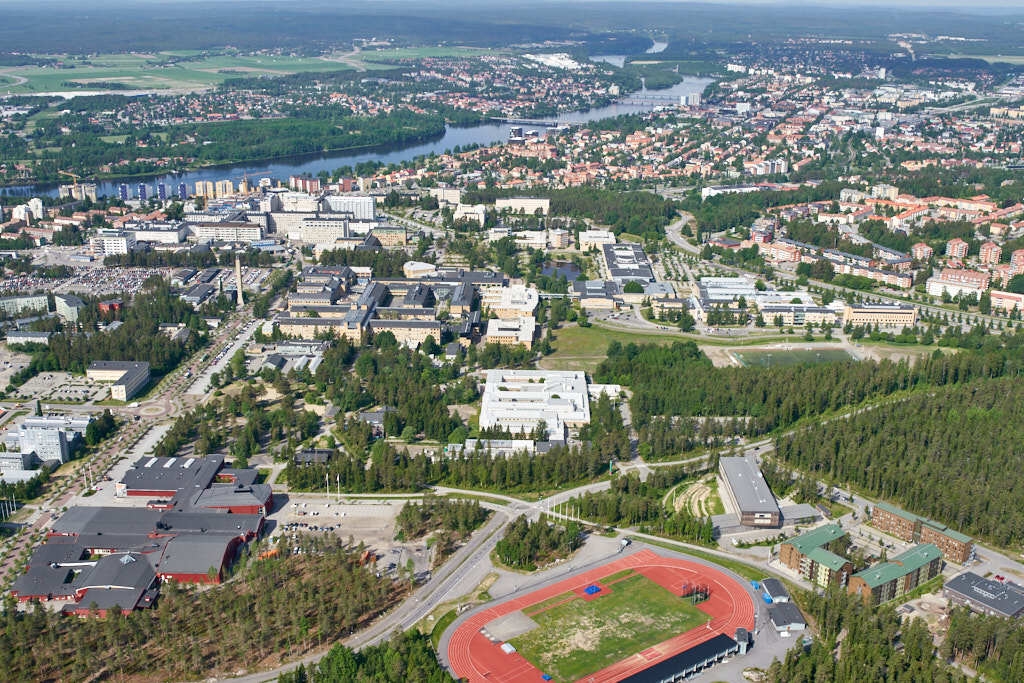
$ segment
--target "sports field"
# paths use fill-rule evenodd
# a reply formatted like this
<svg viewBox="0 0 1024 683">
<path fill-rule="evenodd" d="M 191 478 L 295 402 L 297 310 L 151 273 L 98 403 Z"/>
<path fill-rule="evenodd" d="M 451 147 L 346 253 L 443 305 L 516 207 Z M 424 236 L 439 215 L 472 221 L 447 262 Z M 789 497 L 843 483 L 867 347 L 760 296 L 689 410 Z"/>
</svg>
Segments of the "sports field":
<svg viewBox="0 0 1024 683">
<path fill-rule="evenodd" d="M 538 627 L 509 641 L 525 658 L 556 681 L 574 681 L 710 620 L 710 616 L 700 611 L 686 599 L 677 596 L 642 575 L 631 572 L 624 578 L 607 577 L 600 582 L 602 590 L 596 599 L 588 600 L 574 595 L 566 601 L 554 606 L 532 606 L 522 611 L 538 623 Z"/>
<path fill-rule="evenodd" d="M 821 363 L 853 360 L 852 356 L 844 350 L 840 349 L 778 350 L 763 350 L 754 350 L 734 351 L 733 353 L 743 365 L 759 367 L 784 366 L 811 363 Z"/>
<path fill-rule="evenodd" d="M 455 677 L 474 683 L 534 683 L 546 675 L 563 682 L 581 679 L 589 683 L 615 683 L 719 635 L 733 636 L 737 628 L 754 629 L 754 602 L 746 583 L 705 562 L 665 556 L 644 548 L 527 593 L 484 606 L 458 618 L 440 641 Z M 683 597 L 699 586 L 709 597 L 693 606 Z M 587 588 L 596 584 L 602 591 L 588 595 Z"/>
</svg>

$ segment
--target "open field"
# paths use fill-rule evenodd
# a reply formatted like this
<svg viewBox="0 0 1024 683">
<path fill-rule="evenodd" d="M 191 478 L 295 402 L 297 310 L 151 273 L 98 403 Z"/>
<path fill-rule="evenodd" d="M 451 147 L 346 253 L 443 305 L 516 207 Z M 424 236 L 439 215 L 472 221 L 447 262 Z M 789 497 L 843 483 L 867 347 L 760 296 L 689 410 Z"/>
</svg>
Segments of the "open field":
<svg viewBox="0 0 1024 683">
<path fill-rule="evenodd" d="M 363 50 L 355 57 L 361 61 L 368 62 L 380 60 L 409 59 L 432 57 L 460 57 L 507 53 L 507 50 L 494 50 L 490 49 L 450 46 L 452 47 L 423 47 L 389 48 L 374 50 Z"/>
<path fill-rule="evenodd" d="M 591 371 L 605 358 L 608 345 L 614 340 L 624 344 L 632 343 L 641 344 L 649 343 L 666 344 L 681 340 L 679 336 L 636 333 L 614 330 L 594 325 L 586 328 L 576 327 L 566 327 L 555 332 L 554 353 L 544 358 L 539 364 L 543 369 L 562 370 L 582 370 Z"/>
<path fill-rule="evenodd" d="M 965 58 L 970 59 L 978 59 L 983 60 L 989 63 L 994 63 L 999 62 L 1018 65 L 1024 64 L 1024 55 L 985 55 L 963 54 L 955 53 L 949 55 L 950 58 L 955 59 Z"/>
<path fill-rule="evenodd" d="M 510 641 L 525 658 L 557 681 L 574 681 L 638 652 L 708 621 L 709 617 L 688 602 L 642 575 L 634 574 L 617 580 L 601 591 L 606 594 L 588 602 L 578 596 L 535 613 L 528 607 L 524 611 L 531 614 L 538 627 Z"/>
<path fill-rule="evenodd" d="M 175 56 L 191 57 L 191 55 L 162 53 L 158 55 L 137 55 L 133 54 L 99 55 L 88 60 L 67 58 L 64 68 L 30 66 L 5 69 L 4 80 L 13 82 L 18 76 L 27 81 L 7 88 L 13 93 L 87 91 L 91 89 L 102 90 L 107 83 L 117 83 L 129 90 L 199 89 L 215 86 L 229 78 L 250 75 L 284 75 L 307 72 L 351 70 L 351 66 L 343 62 L 317 58 L 261 55 L 247 56 L 217 55 L 191 61 L 176 63 L 167 60 Z M 367 64 L 367 68 L 386 68 L 382 65 Z M 76 83 L 82 87 L 69 86 L 65 83 Z"/>
<path fill-rule="evenodd" d="M 763 367 L 793 365 L 807 363 L 820 363 L 853 360 L 852 356 L 843 349 L 783 350 L 784 349 L 754 350 L 736 351 L 732 352 L 743 365 Z"/>
</svg>

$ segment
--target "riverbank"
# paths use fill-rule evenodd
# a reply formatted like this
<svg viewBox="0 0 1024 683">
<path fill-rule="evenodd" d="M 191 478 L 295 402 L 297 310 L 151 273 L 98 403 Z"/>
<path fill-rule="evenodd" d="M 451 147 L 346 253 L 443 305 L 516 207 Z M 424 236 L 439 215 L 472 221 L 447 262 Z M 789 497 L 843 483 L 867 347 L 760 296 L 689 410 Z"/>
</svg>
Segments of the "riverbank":
<svg viewBox="0 0 1024 683">
<path fill-rule="evenodd" d="M 407 143 L 380 145 L 372 148 L 335 150 L 274 158 L 262 158 L 236 162 L 226 162 L 190 169 L 182 173 L 160 172 L 124 175 L 97 180 L 97 194 L 115 196 L 118 191 L 117 182 L 166 183 L 169 187 L 184 183 L 191 189 L 197 182 L 222 180 L 228 176 L 256 175 L 286 178 L 292 175 L 331 173 L 343 166 L 353 166 L 370 161 L 385 164 L 402 164 L 418 157 L 444 153 L 456 147 L 485 146 L 506 140 L 513 125 L 504 123 L 482 123 L 469 127 L 446 125 L 440 136 Z M 657 105 L 652 101 L 644 103 L 626 104 L 619 102 L 585 111 L 567 112 L 553 118 L 558 123 L 585 123 L 617 116 L 652 111 Z M 21 183 L 0 187 L 0 196 L 56 196 L 59 182 L 37 183 Z M 678 85 L 656 91 L 659 96 L 672 97 L 703 92 L 710 79 L 687 77 Z M 643 89 L 620 99 L 638 101 L 647 90 Z"/>
</svg>

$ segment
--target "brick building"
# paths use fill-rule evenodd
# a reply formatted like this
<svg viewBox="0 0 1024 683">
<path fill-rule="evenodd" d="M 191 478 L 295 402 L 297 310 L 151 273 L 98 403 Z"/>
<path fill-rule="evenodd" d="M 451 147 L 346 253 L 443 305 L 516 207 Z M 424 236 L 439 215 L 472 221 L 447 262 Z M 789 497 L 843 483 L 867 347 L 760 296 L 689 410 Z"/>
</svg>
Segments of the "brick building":
<svg viewBox="0 0 1024 683">
<path fill-rule="evenodd" d="M 825 587 L 831 584 L 846 586 L 853 569 L 852 562 L 827 549 L 846 535 L 838 524 L 829 524 L 817 528 L 802 535 L 787 540 L 780 544 L 779 559 L 788 567 L 805 579 L 821 587 Z"/>
<path fill-rule="evenodd" d="M 924 518 L 886 503 L 878 503 L 872 508 L 871 522 L 874 527 L 882 531 L 893 535 L 905 541 L 919 543 L 932 543 L 939 548 L 945 560 L 962 564 L 974 555 L 974 546 L 972 538 L 953 530 L 938 522 Z"/>
<path fill-rule="evenodd" d="M 942 558 L 940 549 L 932 543 L 925 543 L 914 547 L 890 559 L 855 574 L 849 579 L 848 592 L 862 597 L 866 602 L 878 604 L 906 594 L 939 574 L 942 567 Z"/>
</svg>

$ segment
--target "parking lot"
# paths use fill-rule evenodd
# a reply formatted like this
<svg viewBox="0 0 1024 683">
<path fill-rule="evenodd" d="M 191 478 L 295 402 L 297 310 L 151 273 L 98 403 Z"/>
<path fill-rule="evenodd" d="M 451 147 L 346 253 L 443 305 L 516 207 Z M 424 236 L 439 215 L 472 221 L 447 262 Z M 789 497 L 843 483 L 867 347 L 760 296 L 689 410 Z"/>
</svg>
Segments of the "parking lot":
<svg viewBox="0 0 1024 683">
<path fill-rule="evenodd" d="M 38 398 L 45 403 L 47 399 L 55 401 L 83 403 L 94 400 L 103 400 L 109 396 L 109 385 L 91 381 L 82 376 L 78 376 L 65 372 L 43 372 L 30 379 L 19 387 L 15 395 L 21 398 Z"/>
<path fill-rule="evenodd" d="M 26 354 L 18 353 L 8 350 L 5 344 L 0 350 L 0 388 L 5 388 L 10 382 L 11 377 L 16 373 L 28 366 L 31 357 Z"/>
<path fill-rule="evenodd" d="M 405 568 L 411 559 L 416 576 L 423 576 L 430 569 L 430 550 L 424 541 L 405 543 L 395 541 L 395 521 L 406 500 L 364 500 L 354 499 L 330 500 L 324 495 L 291 494 L 287 501 L 268 516 L 274 523 L 270 537 L 289 539 L 302 533 L 336 535 L 346 542 L 351 538 L 354 544 L 362 543 L 376 555 L 378 572 L 396 574 Z M 291 546 L 286 539 L 283 546 L 291 551 Z"/>
</svg>

